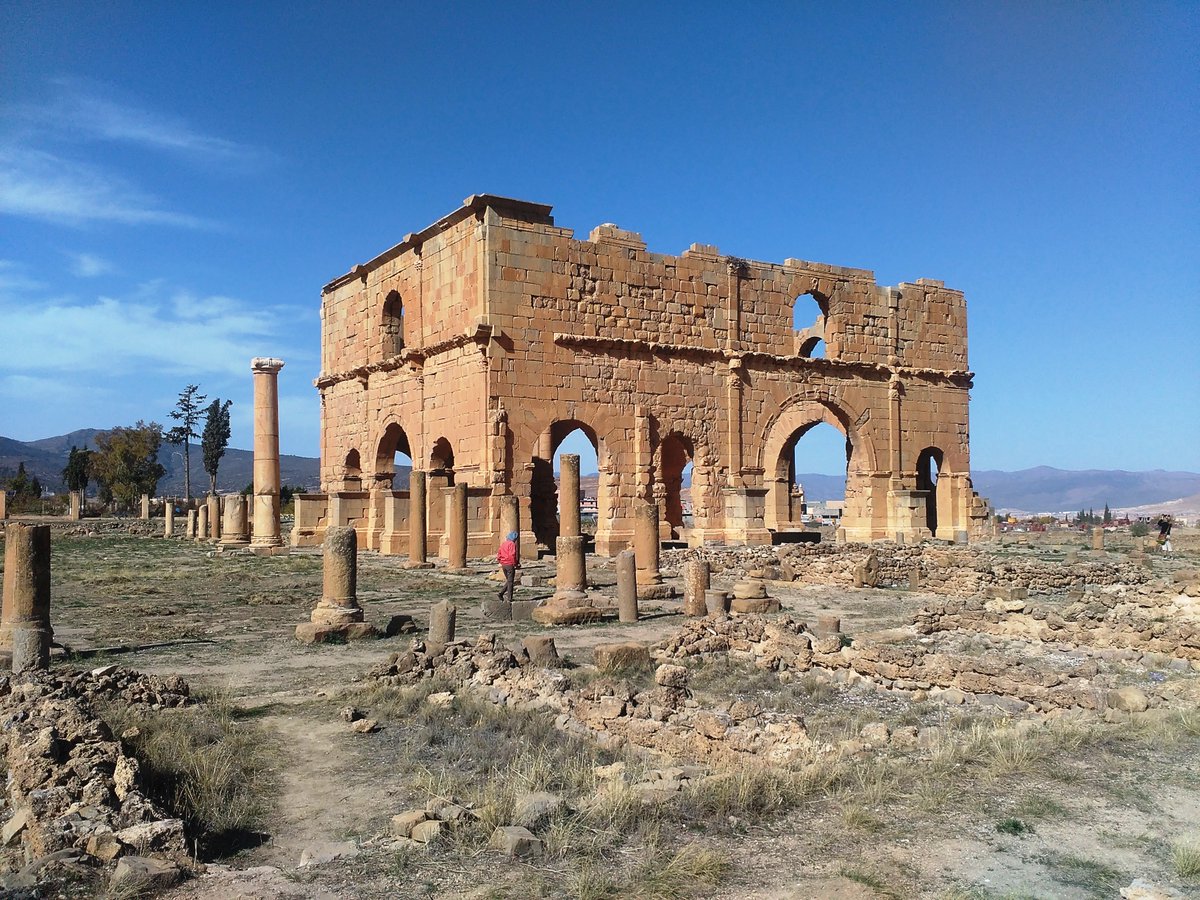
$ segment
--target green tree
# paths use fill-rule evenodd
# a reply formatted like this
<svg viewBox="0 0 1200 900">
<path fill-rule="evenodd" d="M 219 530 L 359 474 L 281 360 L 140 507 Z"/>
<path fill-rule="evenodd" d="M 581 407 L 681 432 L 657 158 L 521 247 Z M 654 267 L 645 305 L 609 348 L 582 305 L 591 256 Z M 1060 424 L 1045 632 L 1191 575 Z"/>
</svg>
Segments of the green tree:
<svg viewBox="0 0 1200 900">
<path fill-rule="evenodd" d="M 70 492 L 78 491 L 82 494 L 86 489 L 90 479 L 91 452 L 72 445 L 67 464 L 62 473 L 63 480 Z"/>
<path fill-rule="evenodd" d="M 147 423 L 139 420 L 135 426 L 115 428 L 109 431 L 98 433 L 95 438 L 97 449 L 93 457 L 92 473 L 101 486 L 101 500 L 111 499 L 128 508 L 142 494 L 154 494 L 159 478 L 165 474 L 165 469 L 156 461 L 163 437 L 162 426 L 155 422 Z"/>
<path fill-rule="evenodd" d="M 201 443 L 204 467 L 210 478 L 211 493 L 215 495 L 217 491 L 217 478 L 220 461 L 226 451 L 231 433 L 229 409 L 233 401 L 227 400 L 223 402 L 217 397 L 207 408 Z"/>
<path fill-rule="evenodd" d="M 1102 523 L 1107 525 L 1112 523 L 1113 517 L 1109 506 L 1106 501 L 1104 509 Z"/>
<path fill-rule="evenodd" d="M 168 415 L 181 423 L 165 433 L 166 440 L 173 444 L 183 444 L 185 469 L 184 475 L 186 499 L 191 500 L 190 471 L 190 440 L 200 436 L 195 429 L 201 419 L 202 405 L 207 398 L 199 393 L 198 385 L 189 384 L 179 395 L 176 408 Z"/>
</svg>

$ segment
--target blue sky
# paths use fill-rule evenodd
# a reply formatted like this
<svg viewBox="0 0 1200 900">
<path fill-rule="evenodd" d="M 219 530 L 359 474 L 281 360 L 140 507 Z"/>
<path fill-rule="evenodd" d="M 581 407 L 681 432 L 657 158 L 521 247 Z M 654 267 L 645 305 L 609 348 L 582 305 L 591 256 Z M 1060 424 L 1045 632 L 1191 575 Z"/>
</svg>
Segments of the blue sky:
<svg viewBox="0 0 1200 900">
<path fill-rule="evenodd" d="M 1193 3 L 1047 3 L 829 4 L 550 4 L 7 3 L 0 13 L 0 434 L 24 440 L 166 416 L 185 383 L 233 400 L 234 446 L 250 447 L 251 356 L 281 356 L 282 450 L 316 455 L 320 286 L 483 191 L 554 204 L 557 221 L 583 235 L 603 221 L 641 232 L 652 250 L 675 253 L 698 241 L 739 256 L 776 261 L 792 257 L 874 269 L 880 284 L 931 276 L 966 292 L 969 308 L 973 466 L 1200 470 L 1200 62 L 1200 7 Z M 835 438 L 818 447 L 810 471 L 837 471 L 841 447 Z"/>
</svg>

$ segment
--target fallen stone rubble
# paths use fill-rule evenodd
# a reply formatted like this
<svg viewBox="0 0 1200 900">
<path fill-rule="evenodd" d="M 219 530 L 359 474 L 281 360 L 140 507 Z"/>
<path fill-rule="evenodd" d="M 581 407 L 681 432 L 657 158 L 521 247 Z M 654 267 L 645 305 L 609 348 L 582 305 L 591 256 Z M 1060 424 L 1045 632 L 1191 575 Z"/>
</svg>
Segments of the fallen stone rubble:
<svg viewBox="0 0 1200 900">
<path fill-rule="evenodd" d="M 476 687 L 487 700 L 501 705 L 540 709 L 555 715 L 556 726 L 565 731 L 591 737 L 604 745 L 630 744 L 638 747 L 699 760 L 732 760 L 753 756 L 770 761 L 785 761 L 807 749 L 810 743 L 800 717 L 765 713 L 752 704 L 738 701 L 711 708 L 701 707 L 688 692 L 688 669 L 674 665 L 659 666 L 655 674 L 656 687 L 636 692 L 623 678 L 605 677 L 576 690 L 562 672 L 530 664 L 527 653 L 498 646 L 494 635 L 482 635 L 473 643 L 456 641 L 433 653 L 423 641 L 415 640 L 408 652 L 396 654 L 369 672 L 368 677 L 390 684 L 411 685 L 432 677 L 459 685 Z"/>
<path fill-rule="evenodd" d="M 180 677 L 160 678 L 110 666 L 90 672 L 61 669 L 0 677 L 0 713 L 8 774 L 4 807 L 9 811 L 0 836 L 3 846 L 21 846 L 24 859 L 17 867 L 28 870 L 46 857 L 79 859 L 100 866 L 130 857 L 123 870 L 132 880 L 163 882 L 168 868 L 177 876 L 189 858 L 181 819 L 171 817 L 143 793 L 138 764 L 95 712 L 95 703 L 110 702 L 156 709 L 183 706 L 189 702 L 189 687 Z M 160 861 L 140 859 L 144 856 L 161 857 Z"/>
<path fill-rule="evenodd" d="M 1058 561 L 1014 556 L 998 557 L 990 550 L 973 547 L 952 547 L 927 542 L 919 545 L 845 543 L 804 543 L 770 547 L 708 547 L 664 552 L 661 568 L 665 575 L 677 574 L 688 559 L 697 558 L 708 562 L 713 575 L 738 578 L 753 574 L 767 579 L 806 584 L 907 588 L 958 596 L 981 596 L 994 586 L 1021 587 L 1034 594 L 1063 593 L 1082 586 L 1141 585 L 1153 576 L 1138 563 L 1095 560 Z"/>
<path fill-rule="evenodd" d="M 1156 654 L 1191 661 L 1193 667 L 1200 669 L 1200 598 L 1188 595 L 1190 581 L 1179 594 L 1171 590 L 1154 590 L 1149 586 L 1133 589 L 1121 587 L 1089 593 L 1060 610 L 1030 603 L 1022 598 L 984 600 L 978 599 L 948 600 L 923 608 L 914 616 L 918 632 L 925 634 L 957 630 L 970 631 L 1050 642 L 1062 642 L 1098 648 L 1123 648 L 1137 650 L 1139 655 Z"/>
<path fill-rule="evenodd" d="M 1115 682 L 1101 672 L 1093 659 L 1077 665 L 1030 664 L 1019 651 L 998 649 L 979 655 L 945 652 L 919 645 L 880 644 L 860 641 L 847 644 L 839 634 L 811 634 L 804 624 L 786 615 L 773 618 L 749 616 L 719 621 L 700 619 L 685 623 L 677 633 L 653 648 L 661 658 L 673 660 L 722 654 L 752 662 L 757 667 L 789 676 L 809 671 L 837 678 L 839 672 L 853 673 L 857 679 L 869 679 L 880 689 L 902 692 L 917 699 L 939 697 L 953 703 L 980 701 L 1012 713 L 1033 711 L 1078 710 L 1103 711 L 1126 702 Z M 1157 693 L 1138 688 L 1145 701 L 1132 701 L 1143 708 L 1167 702 L 1169 687 L 1160 685 Z"/>
</svg>

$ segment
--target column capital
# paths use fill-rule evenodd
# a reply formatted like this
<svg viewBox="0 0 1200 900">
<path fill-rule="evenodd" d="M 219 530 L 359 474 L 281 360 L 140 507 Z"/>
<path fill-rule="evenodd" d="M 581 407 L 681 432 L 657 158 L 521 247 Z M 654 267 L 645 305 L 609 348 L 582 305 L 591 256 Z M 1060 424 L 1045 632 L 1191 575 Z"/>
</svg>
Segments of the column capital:
<svg viewBox="0 0 1200 900">
<path fill-rule="evenodd" d="M 286 365 L 283 360 L 277 358 L 265 357 L 256 357 L 251 360 L 251 368 L 253 372 L 257 373 L 261 372 L 276 373 Z"/>
</svg>

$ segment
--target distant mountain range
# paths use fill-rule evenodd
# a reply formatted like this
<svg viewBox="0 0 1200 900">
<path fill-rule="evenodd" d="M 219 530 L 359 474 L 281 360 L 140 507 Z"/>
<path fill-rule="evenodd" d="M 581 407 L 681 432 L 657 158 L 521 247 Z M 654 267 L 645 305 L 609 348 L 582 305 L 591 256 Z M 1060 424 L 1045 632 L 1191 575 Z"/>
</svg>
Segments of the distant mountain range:
<svg viewBox="0 0 1200 900">
<path fill-rule="evenodd" d="M 1000 511 L 1031 514 L 1110 508 L 1120 510 L 1162 506 L 1164 510 L 1178 513 L 1200 511 L 1200 473 L 1158 470 L 1142 472 L 1114 470 L 1072 471 L 1043 466 L 1018 471 L 976 470 L 972 473 L 974 488 Z M 86 429 L 27 443 L 0 436 L 0 479 L 15 473 L 21 461 L 30 475 L 37 477 L 47 491 L 63 491 L 61 475 L 72 445 L 95 450 L 94 439 L 98 429 Z M 230 448 L 225 454 L 219 470 L 218 488 L 223 491 L 240 490 L 252 481 L 253 451 Z M 310 490 L 319 490 L 319 459 L 284 454 L 280 459 L 282 483 Z M 807 473 L 798 475 L 808 500 L 839 500 L 845 496 L 844 476 Z M 181 494 L 183 489 L 183 453 L 180 447 L 164 443 L 158 458 L 168 473 L 159 483 L 158 494 Z M 193 495 L 207 491 L 208 475 L 204 472 L 199 444 L 193 444 L 190 455 Z M 581 487 L 585 493 L 595 497 L 599 478 L 593 474 L 581 477 Z M 396 487 L 407 487 L 408 468 L 397 470 Z"/>
<path fill-rule="evenodd" d="M 72 446 L 95 450 L 94 437 L 101 429 L 82 429 L 64 435 L 28 442 L 0 437 L 0 479 L 16 472 L 19 463 L 24 462 L 27 473 L 38 478 L 44 489 L 55 492 L 66 490 L 61 476 Z M 253 451 L 229 448 L 222 459 L 218 471 L 218 490 L 223 491 L 240 491 L 253 480 Z M 280 462 L 282 484 L 316 491 L 320 485 L 319 459 L 282 454 Z M 182 495 L 184 487 L 183 447 L 164 443 L 159 452 L 159 461 L 167 471 L 157 488 L 158 495 Z M 209 478 L 203 467 L 201 448 L 198 443 L 193 443 L 189 454 L 193 496 L 208 492 Z"/>
</svg>

